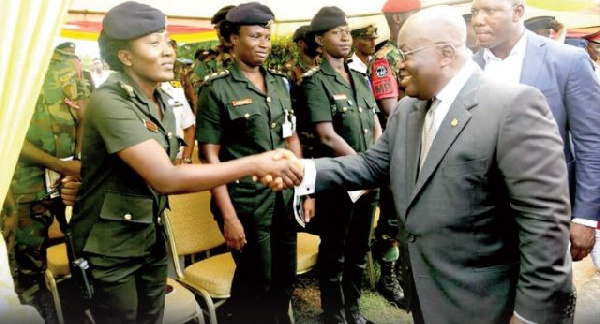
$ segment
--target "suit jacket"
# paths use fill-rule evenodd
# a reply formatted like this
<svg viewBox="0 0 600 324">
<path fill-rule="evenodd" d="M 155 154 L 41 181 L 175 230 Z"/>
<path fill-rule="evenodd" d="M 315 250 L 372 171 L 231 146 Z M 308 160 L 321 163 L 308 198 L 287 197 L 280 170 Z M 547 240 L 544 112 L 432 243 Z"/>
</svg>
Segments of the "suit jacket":
<svg viewBox="0 0 600 324">
<path fill-rule="evenodd" d="M 594 72 L 593 63 L 586 52 L 573 46 L 558 43 L 548 38 L 539 36 L 532 32 L 526 31 L 527 42 L 520 82 L 540 89 L 544 95 L 556 120 L 564 144 L 564 151 L 570 175 L 570 182 L 573 213 L 573 217 L 594 220 L 600 220 L 600 83 Z M 482 50 L 474 56 L 474 60 L 484 69 L 485 63 Z"/>
<path fill-rule="evenodd" d="M 568 251 L 570 209 L 566 165 L 562 151 L 562 142 L 553 117 L 541 93 L 536 89 L 520 85 L 506 86 L 483 80 L 481 71 L 477 70 L 470 78 L 454 102 L 438 131 L 422 170 L 418 176 L 421 130 L 425 113 L 425 102 L 406 97 L 401 101 L 381 138 L 368 150 L 356 155 L 332 159 L 316 159 L 316 191 L 337 187 L 353 190 L 380 186 L 390 181 L 396 210 L 406 229 L 400 237 L 409 254 L 411 271 L 418 294 L 425 323 L 507 323 L 514 310 L 527 319 L 541 323 L 560 323 L 571 300 L 571 263 Z"/>
</svg>

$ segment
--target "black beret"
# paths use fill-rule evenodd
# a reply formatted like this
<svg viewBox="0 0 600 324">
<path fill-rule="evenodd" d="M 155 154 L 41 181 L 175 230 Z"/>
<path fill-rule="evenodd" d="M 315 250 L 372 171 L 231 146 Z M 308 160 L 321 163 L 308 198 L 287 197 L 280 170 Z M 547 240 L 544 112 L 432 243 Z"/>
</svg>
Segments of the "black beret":
<svg viewBox="0 0 600 324">
<path fill-rule="evenodd" d="M 228 11 L 226 15 L 225 20 L 234 24 L 243 25 L 253 25 L 270 26 L 270 24 L 274 18 L 274 14 L 268 6 L 261 4 L 257 2 L 250 2 L 241 4 L 234 8 Z"/>
<path fill-rule="evenodd" d="M 103 20 L 103 31 L 105 35 L 113 39 L 122 40 L 133 40 L 157 31 L 166 29 L 166 17 L 164 13 L 157 9 L 147 5 L 132 1 L 126 1 L 114 7 L 107 12 Z"/>
<path fill-rule="evenodd" d="M 322 7 L 313 18 L 310 25 L 312 30 L 316 32 L 327 31 L 334 28 L 347 25 L 345 13 L 339 8 L 334 6 Z"/>
<path fill-rule="evenodd" d="M 301 40 L 306 40 L 307 34 L 310 33 L 310 25 L 304 25 L 300 27 L 294 32 L 292 39 L 294 43 L 296 43 Z"/>
<path fill-rule="evenodd" d="M 365 27 L 353 29 L 351 32 L 352 37 L 355 38 L 371 39 L 375 39 L 378 37 L 377 32 L 377 27 L 376 27 L 372 24 L 369 25 Z"/>
<path fill-rule="evenodd" d="M 550 29 L 551 27 L 550 23 L 555 20 L 555 17 L 551 16 L 537 16 L 527 19 L 524 23 L 525 27 L 529 30 L 544 29 Z"/>
<path fill-rule="evenodd" d="M 465 21 L 466 23 L 467 21 L 467 23 L 472 21 L 472 14 L 470 13 L 466 13 L 468 14 L 464 14 L 463 17 Z"/>
<path fill-rule="evenodd" d="M 224 20 L 225 20 L 226 14 L 232 9 L 236 7 L 233 5 L 229 5 L 220 9 L 212 16 L 210 21 L 212 25 L 217 25 Z"/>
</svg>

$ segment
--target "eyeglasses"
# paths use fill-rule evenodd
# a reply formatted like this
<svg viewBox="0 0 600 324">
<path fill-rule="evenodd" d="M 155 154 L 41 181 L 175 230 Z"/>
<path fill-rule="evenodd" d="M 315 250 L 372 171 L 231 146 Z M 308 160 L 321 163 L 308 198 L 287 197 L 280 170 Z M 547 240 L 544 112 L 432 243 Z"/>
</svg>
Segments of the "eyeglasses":
<svg viewBox="0 0 600 324">
<path fill-rule="evenodd" d="M 408 55 L 410 55 L 430 47 L 444 45 L 444 46 L 448 45 L 453 46 L 452 44 L 448 43 L 432 43 L 434 44 L 430 44 L 419 47 L 413 50 L 406 51 L 402 51 L 399 47 L 399 53 L 400 59 L 401 61 L 405 61 Z"/>
</svg>

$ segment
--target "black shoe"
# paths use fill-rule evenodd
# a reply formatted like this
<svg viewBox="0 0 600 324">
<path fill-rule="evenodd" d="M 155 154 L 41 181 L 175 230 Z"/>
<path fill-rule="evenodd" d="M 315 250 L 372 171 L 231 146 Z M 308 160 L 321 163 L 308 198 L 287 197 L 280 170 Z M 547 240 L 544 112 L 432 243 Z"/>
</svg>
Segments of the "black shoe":
<svg viewBox="0 0 600 324">
<path fill-rule="evenodd" d="M 379 293 L 391 303 L 396 305 L 399 308 L 405 308 L 405 297 L 404 292 L 394 272 L 385 274 L 384 276 L 383 272 L 377 284 L 376 288 Z"/>
<path fill-rule="evenodd" d="M 353 313 L 351 314 L 347 314 L 346 318 L 346 322 L 349 324 L 373 324 L 375 323 L 367 319 L 359 313 Z"/>
</svg>

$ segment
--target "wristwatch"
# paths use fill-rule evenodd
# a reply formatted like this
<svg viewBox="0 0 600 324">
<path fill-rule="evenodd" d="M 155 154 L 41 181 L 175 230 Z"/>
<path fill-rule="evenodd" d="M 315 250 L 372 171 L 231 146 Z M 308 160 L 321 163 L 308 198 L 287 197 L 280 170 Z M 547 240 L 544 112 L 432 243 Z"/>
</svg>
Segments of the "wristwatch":
<svg viewBox="0 0 600 324">
<path fill-rule="evenodd" d="M 187 164 L 191 164 L 192 162 L 192 158 L 190 157 L 185 157 L 184 159 L 183 157 L 183 162 Z"/>
</svg>

